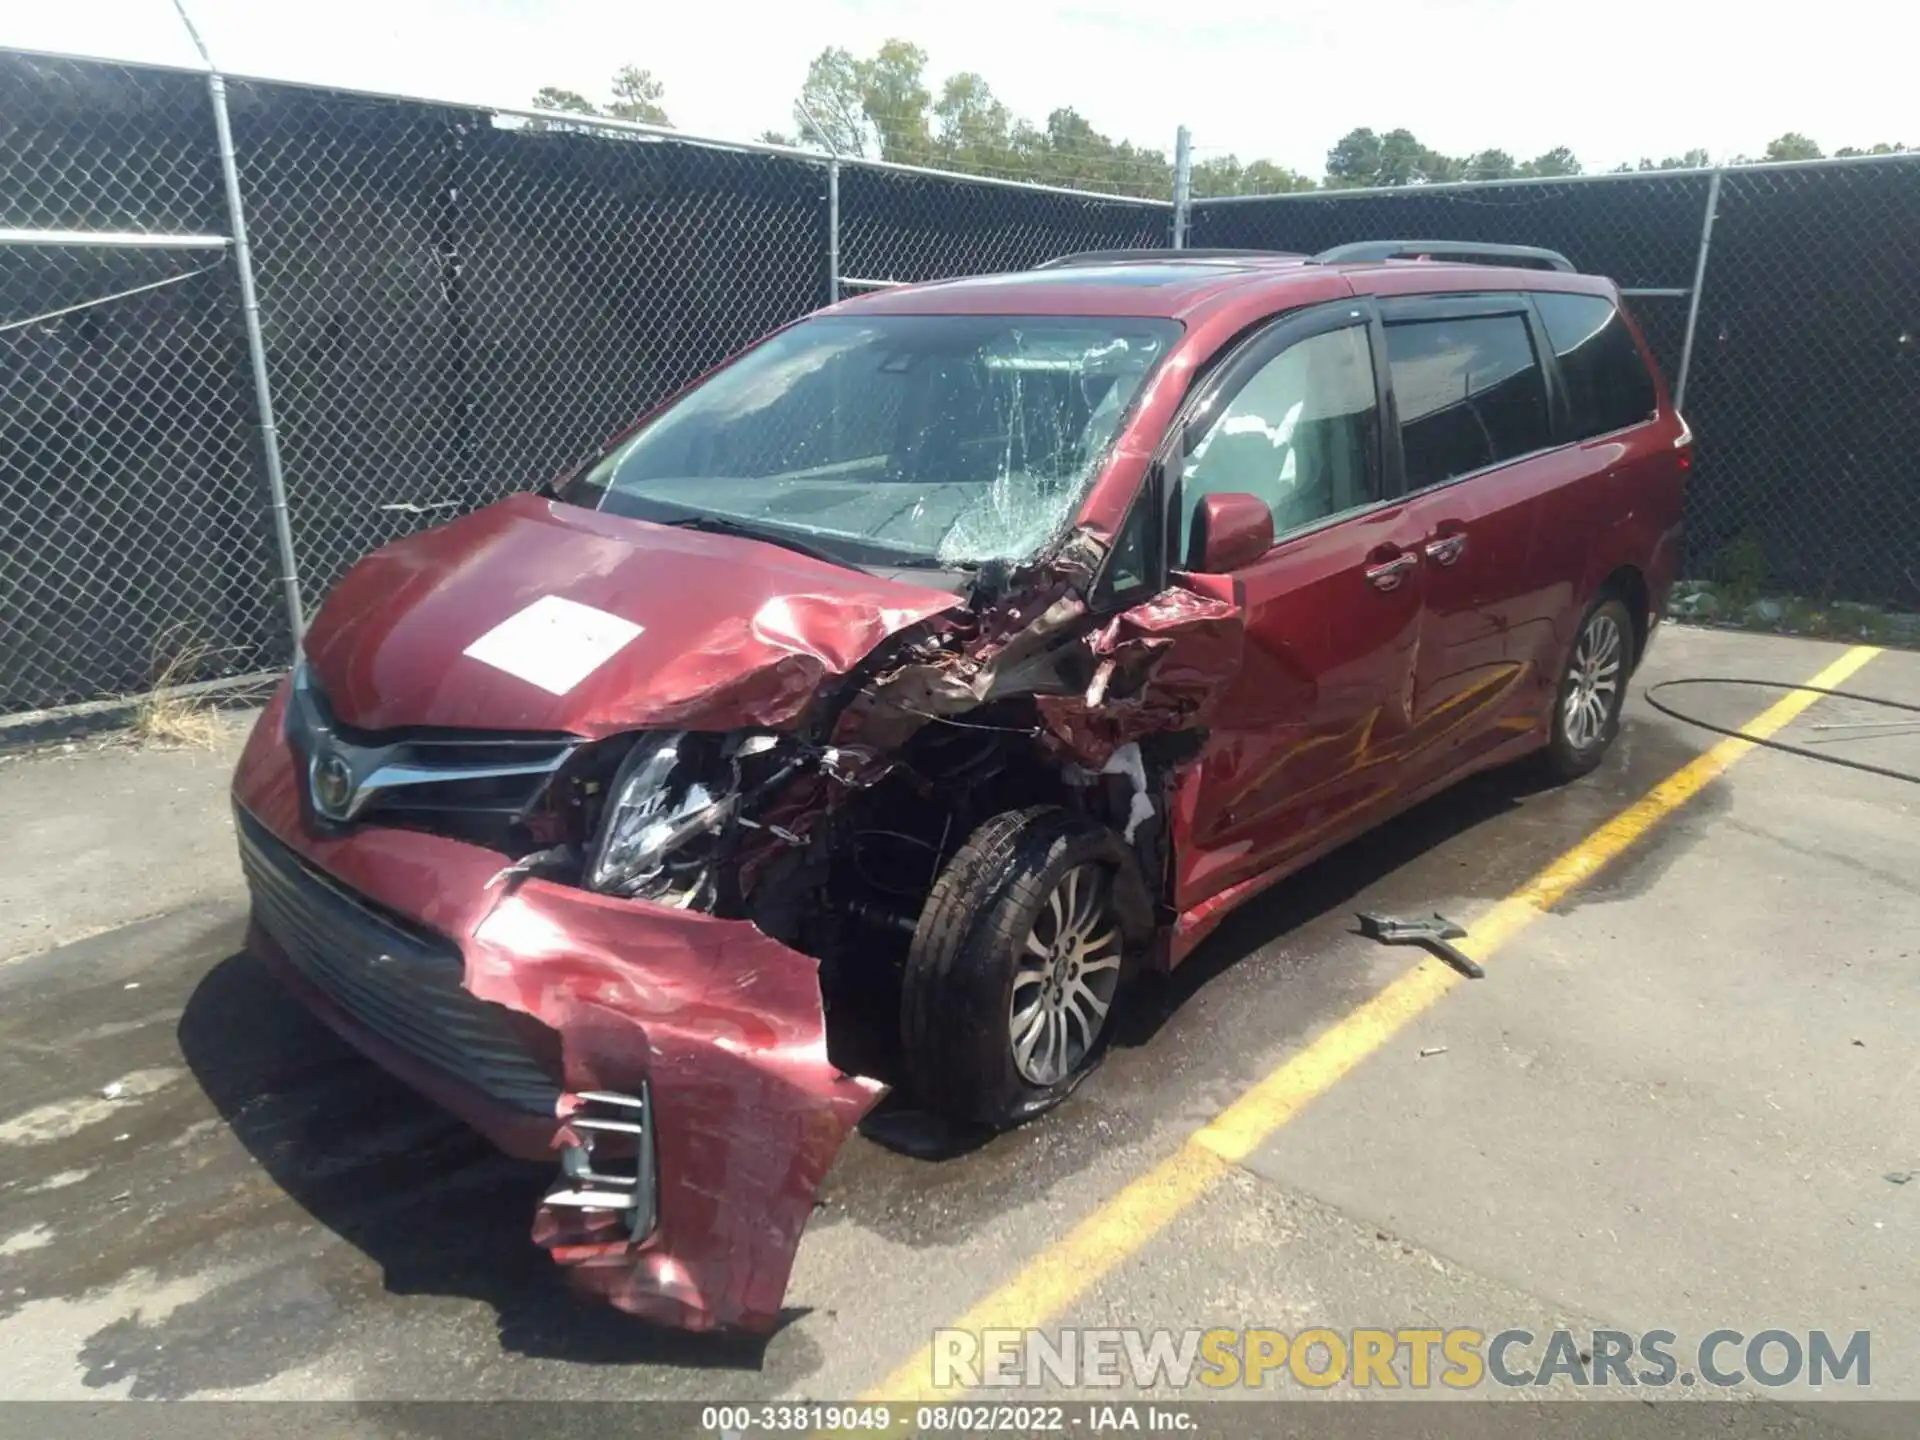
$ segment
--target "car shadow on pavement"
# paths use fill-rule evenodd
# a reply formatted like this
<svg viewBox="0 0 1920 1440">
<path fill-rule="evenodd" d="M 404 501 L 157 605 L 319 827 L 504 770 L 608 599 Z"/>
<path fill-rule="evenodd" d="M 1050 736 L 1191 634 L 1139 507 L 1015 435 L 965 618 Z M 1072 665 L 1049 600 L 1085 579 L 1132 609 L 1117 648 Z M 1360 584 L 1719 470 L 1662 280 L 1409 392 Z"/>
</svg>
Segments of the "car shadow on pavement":
<svg viewBox="0 0 1920 1440">
<path fill-rule="evenodd" d="M 1356 898 L 1427 851 L 1516 809 L 1527 798 L 1557 784 L 1542 767 L 1520 764 L 1474 775 L 1317 861 L 1234 909 L 1172 974 L 1145 973 L 1117 1022 L 1113 1043 L 1124 1048 L 1146 1045 L 1197 992 L 1258 950 L 1327 913 L 1352 908 Z M 1409 965 L 1421 952 L 1409 951 Z"/>
<path fill-rule="evenodd" d="M 176 1028 L 181 1052 L 207 1097 L 248 1152 L 285 1194 L 331 1231 L 378 1264 L 388 1294 L 446 1296 L 480 1301 L 495 1309 L 501 1348 L 521 1355 L 591 1364 L 659 1363 L 681 1367 L 760 1368 L 769 1336 L 691 1334 L 659 1327 L 570 1293 L 562 1273 L 530 1239 L 531 1219 L 554 1170 L 513 1160 L 354 1051 L 301 1007 L 256 958 L 242 951 L 215 964 L 191 994 Z"/>
</svg>

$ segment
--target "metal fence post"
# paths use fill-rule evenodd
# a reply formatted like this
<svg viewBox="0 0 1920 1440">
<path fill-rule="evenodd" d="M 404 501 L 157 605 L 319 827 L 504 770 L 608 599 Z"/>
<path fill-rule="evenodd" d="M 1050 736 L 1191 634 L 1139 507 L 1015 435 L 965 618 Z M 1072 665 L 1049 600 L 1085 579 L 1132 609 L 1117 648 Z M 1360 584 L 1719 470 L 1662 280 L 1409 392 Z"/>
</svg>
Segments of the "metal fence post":
<svg viewBox="0 0 1920 1440">
<path fill-rule="evenodd" d="M 1683 411 L 1707 267 L 1711 238 L 1715 221 L 1723 171 L 1716 166 L 1710 176 L 1692 286 L 1684 332 L 1678 375 L 1674 392 L 1674 403 L 1677 410 Z"/>
<path fill-rule="evenodd" d="M 270 512 L 282 575 L 280 579 L 295 661 L 299 659 L 304 628 L 304 616 L 277 432 L 270 391 L 258 300 L 223 75 L 210 69 L 208 83 L 223 176 L 262 443 Z"/>
<path fill-rule="evenodd" d="M 840 297 L 840 167 L 838 158 L 829 159 L 827 167 L 828 193 L 828 256 L 829 276 L 828 291 L 830 304 L 837 303 Z"/>
<path fill-rule="evenodd" d="M 1173 206 L 1171 244 L 1173 249 L 1184 249 L 1187 245 L 1191 197 L 1191 137 L 1189 128 L 1183 125 L 1177 128 L 1173 180 Z"/>
</svg>

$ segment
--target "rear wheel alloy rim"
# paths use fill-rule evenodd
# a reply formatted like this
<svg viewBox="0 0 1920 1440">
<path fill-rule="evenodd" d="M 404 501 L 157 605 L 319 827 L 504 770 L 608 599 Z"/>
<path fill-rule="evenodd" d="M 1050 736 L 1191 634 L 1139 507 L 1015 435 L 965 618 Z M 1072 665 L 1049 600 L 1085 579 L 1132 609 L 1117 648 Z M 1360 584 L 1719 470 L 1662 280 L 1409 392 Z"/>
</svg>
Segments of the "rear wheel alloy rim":
<svg viewBox="0 0 1920 1440">
<path fill-rule="evenodd" d="M 1564 728 L 1570 744 L 1576 749 L 1587 750 L 1603 736 L 1617 698 L 1624 646 L 1619 625 L 1610 613 L 1600 612 L 1591 617 L 1582 632 L 1572 660 L 1563 716 Z"/>
<path fill-rule="evenodd" d="M 1121 953 L 1119 926 L 1112 910 L 1109 881 L 1097 866 L 1079 866 L 1063 875 L 1045 901 L 1022 947 L 1010 1001 L 1009 1036 L 1016 1067 L 1023 1078 L 1034 1085 L 1053 1085 L 1065 1079 L 1085 1063 L 1104 1027 L 1118 982 Z"/>
</svg>

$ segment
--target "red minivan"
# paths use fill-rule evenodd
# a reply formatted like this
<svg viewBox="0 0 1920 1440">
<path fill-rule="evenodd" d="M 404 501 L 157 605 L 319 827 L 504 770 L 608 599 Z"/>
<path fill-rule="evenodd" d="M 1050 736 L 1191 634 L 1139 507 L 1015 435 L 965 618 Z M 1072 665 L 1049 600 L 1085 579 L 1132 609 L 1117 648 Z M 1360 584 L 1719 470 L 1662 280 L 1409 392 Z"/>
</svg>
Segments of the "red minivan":
<svg viewBox="0 0 1920 1440">
<path fill-rule="evenodd" d="M 1529 756 L 1570 778 L 1600 762 L 1674 575 L 1690 437 L 1614 287 L 1545 250 L 1384 241 L 1308 256 L 1191 250 L 1070 256 L 1032 271 L 891 289 L 839 304 L 777 332 L 654 411 L 575 476 L 394 544 L 358 563 L 331 594 L 242 757 L 233 791 L 257 954 L 341 1034 L 515 1154 L 559 1164 L 533 1234 L 588 1289 L 631 1311 L 689 1327 L 772 1325 L 816 1187 L 844 1137 L 891 1083 L 923 1110 L 994 1128 L 1059 1102 L 1096 1064 L 1134 971 L 1177 966 L 1233 905 L 1466 774 Z"/>
</svg>

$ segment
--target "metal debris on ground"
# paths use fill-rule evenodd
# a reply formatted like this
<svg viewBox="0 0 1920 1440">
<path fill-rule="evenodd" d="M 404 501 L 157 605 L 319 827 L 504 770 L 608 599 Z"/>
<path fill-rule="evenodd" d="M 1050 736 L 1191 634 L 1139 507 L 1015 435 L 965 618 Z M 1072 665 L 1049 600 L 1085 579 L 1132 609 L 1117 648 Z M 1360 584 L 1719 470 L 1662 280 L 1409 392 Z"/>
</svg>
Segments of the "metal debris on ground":
<svg viewBox="0 0 1920 1440">
<path fill-rule="evenodd" d="M 1357 915 L 1361 935 L 1385 944 L 1413 944 L 1423 946 L 1465 976 L 1475 979 L 1484 978 L 1484 968 L 1450 942 L 1468 935 L 1466 929 L 1436 913 L 1428 918 L 1411 920 L 1360 911 Z"/>
</svg>

